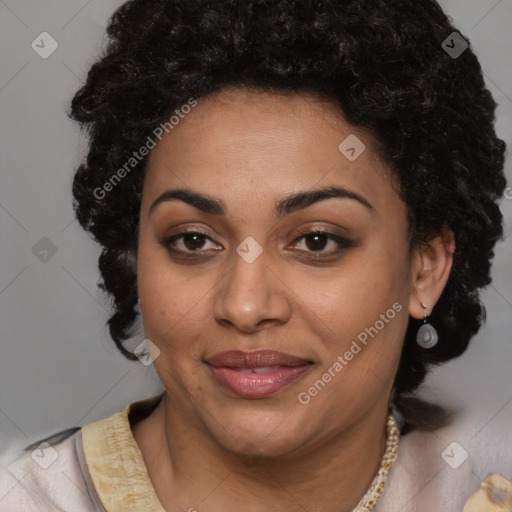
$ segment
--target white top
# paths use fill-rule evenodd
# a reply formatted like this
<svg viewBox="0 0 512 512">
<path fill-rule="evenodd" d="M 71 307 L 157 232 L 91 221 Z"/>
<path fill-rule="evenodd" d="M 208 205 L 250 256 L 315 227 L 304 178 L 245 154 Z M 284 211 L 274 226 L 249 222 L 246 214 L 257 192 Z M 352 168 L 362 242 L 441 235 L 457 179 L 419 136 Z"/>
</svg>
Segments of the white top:
<svg viewBox="0 0 512 512">
<path fill-rule="evenodd" d="M 103 420 L 53 436 L 33 451 L 26 451 L 12 462 L 2 464 L 0 487 L 0 512 L 43 512 L 50 511 L 79 512 L 164 512 L 153 489 L 140 451 L 132 434 L 130 423 L 135 417 L 148 414 L 157 403 L 159 396 L 130 404 L 125 409 Z M 452 426 L 432 433 L 411 432 L 400 439 L 397 459 L 390 471 L 384 490 L 373 512 L 512 512 L 512 428 L 506 432 L 491 429 L 470 439 L 461 427 Z M 492 473 L 499 473 L 487 478 Z"/>
</svg>

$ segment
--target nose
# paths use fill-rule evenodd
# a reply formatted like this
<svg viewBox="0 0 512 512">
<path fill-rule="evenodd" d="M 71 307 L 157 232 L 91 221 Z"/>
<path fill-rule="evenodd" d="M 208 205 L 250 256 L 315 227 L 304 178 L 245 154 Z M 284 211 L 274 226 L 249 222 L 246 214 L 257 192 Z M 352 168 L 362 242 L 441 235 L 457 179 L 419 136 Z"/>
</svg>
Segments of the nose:
<svg viewBox="0 0 512 512">
<path fill-rule="evenodd" d="M 250 264 L 237 255 L 232 268 L 223 280 L 213 304 L 213 314 L 216 321 L 224 327 L 233 327 L 244 333 L 254 333 L 269 327 L 281 325 L 289 320 L 291 313 L 291 305 L 287 296 L 287 288 L 271 269 L 270 269 L 263 254 Z"/>
</svg>

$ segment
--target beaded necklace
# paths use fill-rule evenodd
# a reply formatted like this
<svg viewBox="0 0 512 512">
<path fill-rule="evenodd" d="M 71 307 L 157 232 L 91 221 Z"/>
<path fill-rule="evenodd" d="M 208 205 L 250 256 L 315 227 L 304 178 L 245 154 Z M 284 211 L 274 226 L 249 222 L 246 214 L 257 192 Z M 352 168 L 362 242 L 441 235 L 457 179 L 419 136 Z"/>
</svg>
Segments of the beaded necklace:
<svg viewBox="0 0 512 512">
<path fill-rule="evenodd" d="M 391 413 L 387 420 L 387 431 L 386 450 L 381 462 L 379 470 L 366 493 L 354 510 L 352 512 L 369 512 L 373 510 L 381 494 L 387 479 L 388 473 L 397 457 L 399 440 L 399 430 L 395 419 Z"/>
</svg>

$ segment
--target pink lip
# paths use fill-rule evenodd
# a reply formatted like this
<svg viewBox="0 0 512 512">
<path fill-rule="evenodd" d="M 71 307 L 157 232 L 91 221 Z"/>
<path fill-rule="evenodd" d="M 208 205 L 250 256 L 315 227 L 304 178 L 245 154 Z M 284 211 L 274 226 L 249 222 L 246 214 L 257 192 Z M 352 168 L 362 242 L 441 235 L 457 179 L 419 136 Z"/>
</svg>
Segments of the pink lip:
<svg viewBox="0 0 512 512">
<path fill-rule="evenodd" d="M 217 382 L 235 394 L 245 398 L 264 398 L 275 393 L 297 379 L 310 369 L 312 362 L 295 356 L 270 350 L 260 350 L 255 352 L 232 351 L 219 353 L 207 359 L 210 371 Z M 256 374 L 255 368 L 261 369 Z"/>
</svg>

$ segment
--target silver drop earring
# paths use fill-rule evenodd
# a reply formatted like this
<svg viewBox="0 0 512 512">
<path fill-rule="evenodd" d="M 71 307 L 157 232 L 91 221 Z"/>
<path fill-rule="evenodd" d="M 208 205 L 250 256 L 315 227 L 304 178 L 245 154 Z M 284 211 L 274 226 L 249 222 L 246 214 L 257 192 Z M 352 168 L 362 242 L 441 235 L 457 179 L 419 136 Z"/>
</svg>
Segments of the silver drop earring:
<svg viewBox="0 0 512 512">
<path fill-rule="evenodd" d="M 427 323 L 427 319 L 429 315 L 425 314 L 424 323 L 418 330 L 416 338 L 416 341 L 419 346 L 425 349 L 430 349 L 434 347 L 438 342 L 438 334 L 435 328 L 429 323 Z M 427 309 L 427 307 L 422 304 L 423 309 Z"/>
</svg>

